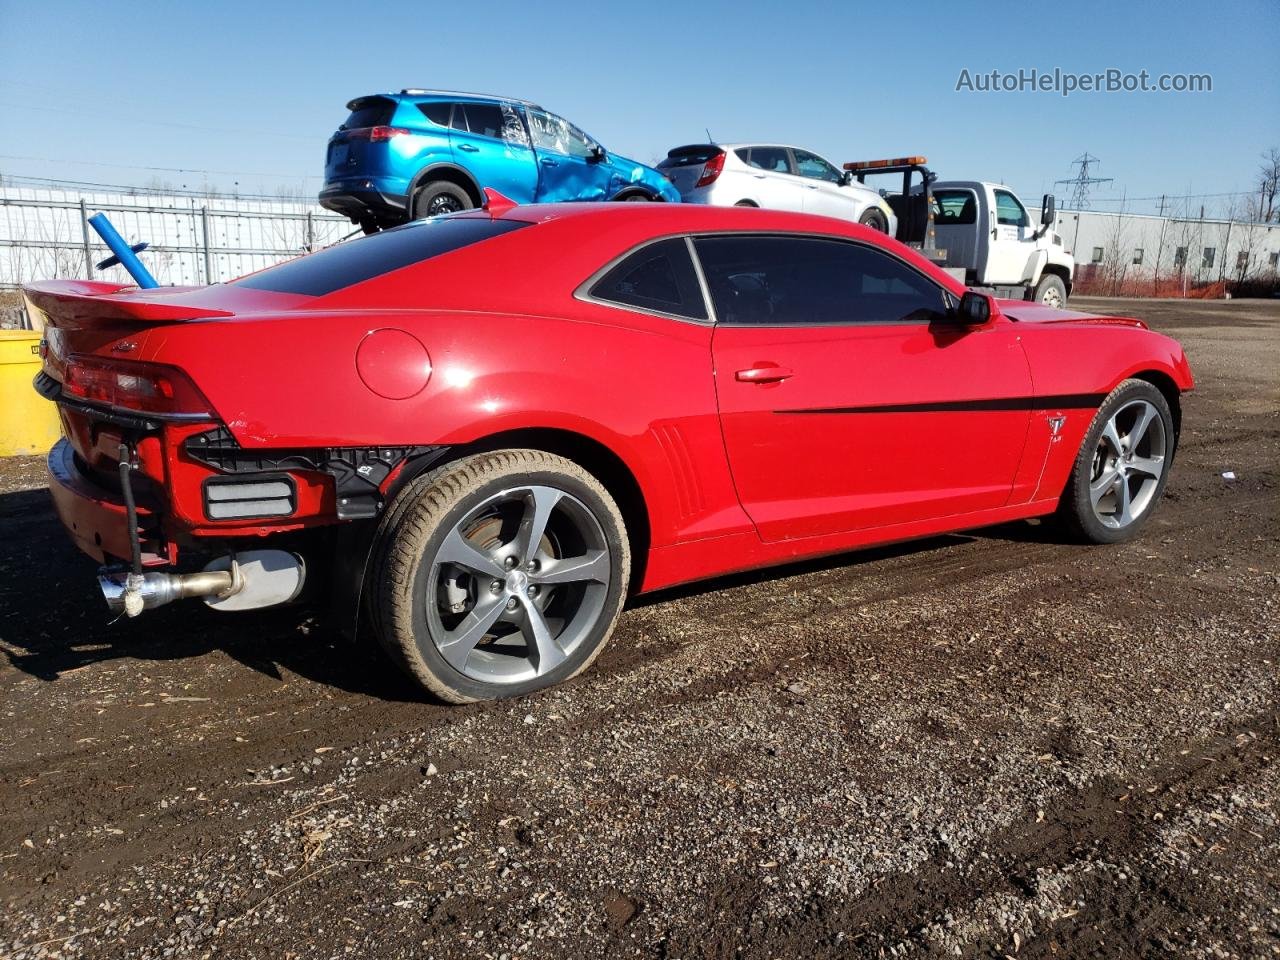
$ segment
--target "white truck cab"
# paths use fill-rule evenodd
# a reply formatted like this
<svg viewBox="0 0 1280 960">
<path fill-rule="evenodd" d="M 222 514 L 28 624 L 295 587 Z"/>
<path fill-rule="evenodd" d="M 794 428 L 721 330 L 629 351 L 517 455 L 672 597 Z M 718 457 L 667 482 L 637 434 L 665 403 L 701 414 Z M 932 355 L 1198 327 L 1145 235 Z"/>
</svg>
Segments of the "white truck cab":
<svg viewBox="0 0 1280 960">
<path fill-rule="evenodd" d="M 1039 217 L 1034 221 L 1025 206 L 1011 189 L 1003 184 L 974 181 L 936 181 L 932 185 L 936 247 L 945 253 L 944 267 L 962 273 L 966 285 L 993 288 L 999 296 L 1014 295 L 1059 307 L 1067 300 L 1073 281 L 1075 264 L 1073 256 L 1065 250 L 1060 236 L 1053 230 L 1055 210 L 1054 197 L 1045 195 Z"/>
<path fill-rule="evenodd" d="M 1002 298 L 1035 300 L 1053 306 L 1063 306 L 1071 292 L 1076 263 L 1053 228 L 1056 214 L 1054 196 L 1044 195 L 1039 217 L 1034 220 L 1016 194 L 1004 184 L 975 181 L 941 181 L 925 166 L 926 157 L 914 156 L 894 159 L 853 162 L 843 165 L 863 184 L 868 176 L 891 175 L 903 177 L 900 192 L 880 191 L 897 218 L 896 239 L 914 247 L 969 286 Z"/>
</svg>

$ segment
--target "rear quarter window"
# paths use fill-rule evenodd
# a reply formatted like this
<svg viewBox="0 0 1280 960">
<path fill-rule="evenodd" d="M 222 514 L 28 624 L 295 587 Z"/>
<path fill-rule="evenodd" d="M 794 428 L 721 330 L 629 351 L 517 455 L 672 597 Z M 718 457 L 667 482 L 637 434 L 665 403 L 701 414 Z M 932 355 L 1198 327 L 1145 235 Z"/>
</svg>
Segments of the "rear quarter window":
<svg viewBox="0 0 1280 960">
<path fill-rule="evenodd" d="M 533 225 L 524 221 L 470 217 L 446 218 L 415 222 L 368 236 L 340 243 L 315 253 L 286 262 L 232 282 L 236 286 L 275 292 L 319 297 L 404 267 Z"/>
</svg>

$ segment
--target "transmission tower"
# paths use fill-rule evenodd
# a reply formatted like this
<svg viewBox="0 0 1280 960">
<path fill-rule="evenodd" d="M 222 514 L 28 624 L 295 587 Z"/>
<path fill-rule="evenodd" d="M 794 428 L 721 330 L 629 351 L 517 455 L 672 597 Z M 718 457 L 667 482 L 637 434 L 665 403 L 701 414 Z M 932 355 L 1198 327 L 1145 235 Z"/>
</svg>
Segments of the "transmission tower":
<svg viewBox="0 0 1280 960">
<path fill-rule="evenodd" d="M 1099 158 L 1090 155 L 1087 151 L 1072 162 L 1072 166 L 1078 168 L 1076 176 L 1070 179 L 1055 181 L 1055 187 L 1059 185 L 1069 185 L 1072 191 L 1069 205 L 1071 209 L 1083 210 L 1089 207 L 1089 192 L 1091 187 L 1097 184 L 1113 182 L 1113 178 L 1104 178 L 1091 176 L 1091 166 L 1100 163 Z"/>
</svg>

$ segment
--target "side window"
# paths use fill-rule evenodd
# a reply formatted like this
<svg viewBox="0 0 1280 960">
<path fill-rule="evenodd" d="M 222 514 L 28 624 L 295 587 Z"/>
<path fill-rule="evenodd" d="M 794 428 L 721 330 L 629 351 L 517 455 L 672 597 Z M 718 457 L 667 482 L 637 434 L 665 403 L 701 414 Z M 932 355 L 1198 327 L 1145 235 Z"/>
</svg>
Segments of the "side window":
<svg viewBox="0 0 1280 960">
<path fill-rule="evenodd" d="M 497 139 L 501 137 L 503 129 L 503 118 L 501 109 L 497 104 L 487 103 L 468 103 L 463 106 L 465 110 L 467 121 L 467 129 L 474 134 L 490 138 Z"/>
<path fill-rule="evenodd" d="M 845 241 L 785 236 L 714 236 L 694 239 L 719 323 L 781 325 L 928 323 L 944 316 L 947 305 L 943 290 L 934 282 L 897 259 L 868 246 Z"/>
<path fill-rule="evenodd" d="M 995 190 L 997 222 L 1001 225 L 1024 227 L 1029 225 L 1028 215 L 1019 200 L 1009 192 L 1000 190 Z"/>
<path fill-rule="evenodd" d="M 532 135 L 533 144 L 537 149 L 550 151 L 574 157 L 585 158 L 590 156 L 595 146 L 595 142 L 583 132 L 562 118 L 539 110 L 528 109 L 527 114 Z"/>
<path fill-rule="evenodd" d="M 967 190 L 934 190 L 933 196 L 937 206 L 936 223 L 940 225 L 971 225 L 976 223 L 977 211 L 977 203 L 975 194 Z"/>
<path fill-rule="evenodd" d="M 592 286 L 589 292 L 592 298 L 622 305 L 698 320 L 707 320 L 704 300 L 684 238 L 673 238 L 648 244 L 628 255 Z"/>
<path fill-rule="evenodd" d="M 419 109 L 432 123 L 444 127 L 449 127 L 451 111 L 454 105 L 448 102 L 431 102 L 418 104 Z"/>
<path fill-rule="evenodd" d="M 796 166 L 796 172 L 801 176 L 838 183 L 842 182 L 842 175 L 836 168 L 823 158 L 803 150 L 793 149 Z"/>
<path fill-rule="evenodd" d="M 770 146 L 757 147 L 750 147 L 748 164 L 753 167 L 772 172 L 793 173 L 787 148 Z"/>
</svg>

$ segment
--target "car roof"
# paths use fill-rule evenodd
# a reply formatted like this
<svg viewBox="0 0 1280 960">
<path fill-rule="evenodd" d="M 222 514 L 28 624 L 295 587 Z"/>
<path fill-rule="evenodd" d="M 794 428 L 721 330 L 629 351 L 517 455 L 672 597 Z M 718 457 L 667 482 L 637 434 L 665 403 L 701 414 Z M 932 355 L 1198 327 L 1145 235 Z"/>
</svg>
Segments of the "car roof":
<svg viewBox="0 0 1280 960">
<path fill-rule="evenodd" d="M 427 88 L 404 88 L 397 94 L 385 94 L 390 97 L 408 97 L 413 98 L 428 97 L 462 98 L 478 100 L 486 100 L 516 103 L 537 108 L 543 109 L 540 105 L 532 101 L 519 98 L 483 93 Z"/>
</svg>

